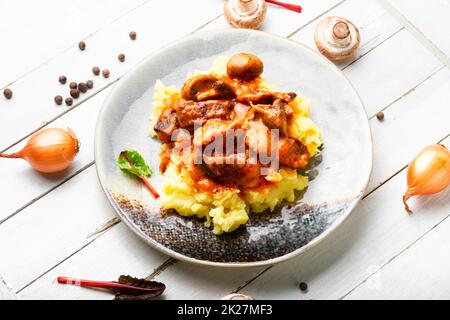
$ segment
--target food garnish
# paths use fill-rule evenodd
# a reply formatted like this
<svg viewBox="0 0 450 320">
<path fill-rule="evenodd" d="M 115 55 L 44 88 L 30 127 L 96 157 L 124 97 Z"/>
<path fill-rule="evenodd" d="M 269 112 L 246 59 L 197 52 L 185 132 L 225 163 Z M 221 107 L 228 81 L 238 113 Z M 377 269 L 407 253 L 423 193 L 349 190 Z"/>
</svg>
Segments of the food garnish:
<svg viewBox="0 0 450 320">
<path fill-rule="evenodd" d="M 71 129 L 64 130 L 57 128 L 46 128 L 33 134 L 23 149 L 18 152 L 10 154 L 0 154 L 0 158 L 20 158 L 25 160 L 29 163 L 31 167 L 40 172 L 47 173 L 53 173 L 65 170 L 71 163 L 79 151 L 80 146 L 79 142 L 74 133 Z"/>
<path fill-rule="evenodd" d="M 146 280 L 146 279 L 135 278 L 128 275 L 121 275 L 117 281 L 100 281 L 79 279 L 64 277 L 62 276 L 57 278 L 58 283 L 63 284 L 70 284 L 82 287 L 106 289 L 114 293 L 116 300 L 148 300 L 161 295 L 165 290 L 165 285 L 159 282 Z"/>
<path fill-rule="evenodd" d="M 407 181 L 408 187 L 406 192 L 403 197 L 403 202 L 408 213 L 412 212 L 406 201 L 412 196 L 419 195 L 433 194 L 442 191 L 450 185 L 450 152 L 443 144 L 436 144 L 425 147 L 414 159 L 408 166 Z"/>
<path fill-rule="evenodd" d="M 121 152 L 118 158 L 118 165 L 121 170 L 127 172 L 140 178 L 143 182 L 146 187 L 154 197 L 156 199 L 160 197 L 160 196 L 150 183 L 147 178 L 151 176 L 152 170 L 145 162 L 143 158 L 137 151 L 133 150 L 126 150 Z"/>
</svg>

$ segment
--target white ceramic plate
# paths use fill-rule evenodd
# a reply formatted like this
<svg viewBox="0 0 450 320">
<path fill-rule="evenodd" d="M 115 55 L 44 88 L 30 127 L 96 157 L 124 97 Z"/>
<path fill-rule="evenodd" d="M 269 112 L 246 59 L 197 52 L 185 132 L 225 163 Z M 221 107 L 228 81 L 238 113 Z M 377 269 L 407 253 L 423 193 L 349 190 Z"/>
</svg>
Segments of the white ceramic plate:
<svg viewBox="0 0 450 320">
<path fill-rule="evenodd" d="M 323 239 L 347 217 L 361 197 L 367 185 L 372 166 L 372 144 L 367 116 L 357 93 L 340 71 L 329 61 L 309 48 L 287 39 L 256 31 L 228 29 L 227 30 L 200 32 L 189 36 L 151 55 L 120 80 L 107 98 L 98 119 L 95 146 L 95 156 L 98 175 L 105 193 L 120 217 L 131 229 L 155 248 L 178 259 L 204 264 L 222 266 L 257 266 L 277 263 L 299 254 Z M 233 233 L 216 236 L 198 220 L 181 217 L 177 215 L 161 216 L 159 205 L 138 180 L 125 175 L 117 168 L 116 161 L 121 150 L 128 149 L 138 150 L 155 171 L 150 181 L 162 193 L 163 178 L 158 171 L 160 142 L 149 137 L 150 118 L 154 83 L 159 78 L 167 85 L 181 86 L 187 74 L 196 69 L 208 70 L 216 57 L 224 55 L 230 56 L 237 52 L 250 52 L 260 57 L 264 63 L 264 76 L 280 90 L 300 92 L 312 100 L 311 117 L 323 129 L 324 149 L 314 160 L 307 173 L 312 180 L 302 199 L 275 212 L 251 215 L 250 222 Z"/>
</svg>

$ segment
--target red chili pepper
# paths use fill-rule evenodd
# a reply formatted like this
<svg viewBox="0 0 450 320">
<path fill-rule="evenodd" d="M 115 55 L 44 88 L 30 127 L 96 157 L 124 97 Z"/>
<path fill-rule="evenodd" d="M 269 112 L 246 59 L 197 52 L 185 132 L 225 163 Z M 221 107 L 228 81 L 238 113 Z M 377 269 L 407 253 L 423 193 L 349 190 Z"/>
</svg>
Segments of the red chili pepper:
<svg viewBox="0 0 450 320">
<path fill-rule="evenodd" d="M 266 0 L 266 2 L 273 4 L 278 5 L 285 8 L 301 13 L 302 12 L 302 8 L 300 5 L 296 5 L 282 2 L 275 0 Z"/>
</svg>

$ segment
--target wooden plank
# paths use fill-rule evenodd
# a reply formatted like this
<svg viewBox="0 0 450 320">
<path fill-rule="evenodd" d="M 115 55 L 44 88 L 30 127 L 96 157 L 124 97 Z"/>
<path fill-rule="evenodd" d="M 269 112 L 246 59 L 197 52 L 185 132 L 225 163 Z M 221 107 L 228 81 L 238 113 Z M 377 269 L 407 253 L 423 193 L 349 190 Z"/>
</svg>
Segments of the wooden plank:
<svg viewBox="0 0 450 320">
<path fill-rule="evenodd" d="M 376 0 L 368 0 L 364 1 L 356 0 L 348 0 L 326 13 L 323 17 L 334 16 L 341 16 L 353 22 L 359 29 L 361 37 L 360 47 L 356 55 L 352 58 L 343 62 L 336 63 L 341 69 L 347 66 L 354 61 L 358 59 L 383 42 L 404 27 Z M 307 45 L 317 51 L 314 39 L 314 32 L 318 23 L 316 21 L 303 28 L 298 32 L 294 34 L 291 38 L 297 41 Z"/>
<path fill-rule="evenodd" d="M 200 266 L 182 262 L 178 262 L 168 268 L 158 276 L 155 279 L 164 283 L 167 285 L 167 291 L 164 297 L 171 300 L 188 299 L 203 300 L 208 299 L 219 299 L 235 290 L 238 285 L 258 275 L 264 268 L 244 268 L 240 269 L 230 268 L 223 268 Z"/>
<path fill-rule="evenodd" d="M 94 128 L 98 111 L 107 92 L 103 92 L 83 103 L 78 107 L 50 124 L 53 127 L 72 127 L 79 136 L 79 138 L 83 145 L 80 154 L 71 169 L 61 174 L 49 176 L 40 174 L 32 171 L 20 161 L 13 161 L 5 159 L 0 159 L 0 163 L 5 163 L 5 165 L 0 167 L 0 173 L 4 178 L 0 184 L 0 191 L 5 197 L 0 214 L 0 221 L 10 216 L 19 210 L 24 206 L 30 203 L 50 190 L 82 168 L 93 160 L 92 147 Z M 312 7 L 307 2 L 308 14 L 302 16 L 301 23 L 305 23 L 314 16 L 319 14 L 319 10 L 325 10 L 339 2 L 337 1 L 325 1 L 319 6 Z M 277 7 L 273 7 L 273 16 L 277 19 L 284 18 L 285 11 L 296 16 L 299 14 Z M 291 22 L 285 25 L 282 32 L 278 24 L 276 29 L 282 34 L 288 34 L 295 30 L 297 25 Z M 57 64 L 63 65 L 63 61 L 67 61 L 70 57 L 64 55 L 56 59 L 61 59 L 61 63 L 53 61 L 47 65 L 49 69 L 55 69 Z M 18 151 L 25 144 L 25 140 L 12 148 Z M 94 91 L 85 96 L 86 99 L 90 98 Z M 28 77 L 35 78 L 39 76 L 33 74 Z M 42 71 L 49 74 L 49 70 L 44 70 Z M 289 20 L 283 19 L 279 21 L 287 21 Z M 34 73 L 40 73 L 40 69 Z M 293 18 L 288 21 L 295 21 Z M 141 32 L 138 37 L 142 37 Z M 56 108 L 61 111 L 62 108 Z M 106 91 L 110 91 L 109 87 Z"/>
<path fill-rule="evenodd" d="M 58 258 L 52 258 L 54 252 L 51 252 L 51 250 L 46 251 L 42 254 L 48 254 L 49 263 L 48 265 L 44 263 L 41 265 L 37 265 L 36 270 L 31 273 L 32 276 L 38 274 L 43 272 L 48 269 L 45 268 L 50 268 L 52 267 L 51 263 L 53 263 L 62 257 L 67 256 L 67 255 L 70 250 L 67 248 L 63 246 L 64 251 L 66 248 L 68 252 L 64 252 L 64 254 L 60 254 Z M 65 191 L 69 193 L 71 192 L 75 192 L 78 190 L 90 190 L 88 189 L 92 187 L 88 183 L 84 182 L 79 182 L 81 183 L 76 182 L 76 184 L 73 184 L 69 189 L 74 191 Z M 85 242 L 69 239 L 72 237 L 76 238 L 74 239 L 79 239 L 79 235 L 73 234 L 68 237 L 67 242 L 73 241 L 73 248 L 79 248 L 81 244 L 81 246 L 85 244 Z M 55 231 L 50 227 L 53 222 L 53 224 L 56 222 L 48 220 L 47 222 L 50 226 L 44 226 L 39 230 L 46 230 L 44 231 L 51 234 Z M 79 209 L 80 210 L 89 210 L 89 205 L 87 204 L 81 204 L 77 203 L 76 205 Z M 230 287 L 237 287 L 244 280 L 239 278 L 240 279 L 236 279 L 236 282 L 230 283 Z M 175 265 L 174 267 L 169 269 L 169 271 L 173 274 L 178 272 L 178 270 Z M 27 229 L 31 230 L 30 232 L 34 233 L 38 231 L 31 227 L 33 226 L 28 224 Z M 29 211 L 37 212 L 38 215 L 39 210 L 37 209 L 30 209 L 32 211 Z M 223 293 L 221 291 L 216 293 L 216 297 Z M 104 223 L 102 219 L 100 219 L 99 224 Z M 361 79 L 364 79 L 364 74 L 361 74 Z M 373 67 L 374 68 L 378 70 L 381 66 L 377 66 L 377 68 Z M 186 286 L 188 286 L 190 282 L 186 282 Z M 14 267 L 15 266 L 11 266 L 11 272 Z M 14 265 L 15 261 L 14 262 L 13 260 L 12 265 Z M 42 201 L 46 200 L 45 199 L 45 198 L 41 200 Z M 33 279 L 31 276 L 30 281 Z M 360 64 L 360 61 L 356 62 Z M 71 200 L 75 202 L 75 199 Z M 68 203 L 72 203 L 69 200 Z M 86 173 L 82 173 L 82 175 L 84 174 Z M 45 223 L 42 224 L 45 225 Z M 0 231 L 1 233 L 1 228 Z"/>
<path fill-rule="evenodd" d="M 344 299 L 450 299 L 450 281 L 447 275 L 450 265 L 450 253 L 448 249 L 448 236 L 450 232 L 450 210 L 444 202 L 450 200 L 449 189 L 433 196 L 424 197 L 414 203 L 415 208 L 423 206 L 423 203 L 430 203 L 435 211 L 439 210 L 446 214 L 445 219 L 436 226 L 431 231 L 385 265 L 379 266 L 373 270 L 373 274 L 350 293 Z M 443 142 L 450 147 L 450 137 Z M 432 214 L 432 212 L 422 212 L 426 214 Z"/>
<path fill-rule="evenodd" d="M 406 30 L 402 30 L 374 49 L 368 54 L 359 59 L 357 63 L 353 63 L 344 69 L 344 73 L 352 83 L 359 94 L 364 104 L 369 117 L 373 116 L 379 111 L 385 108 L 393 101 L 399 98 L 406 92 L 422 82 L 432 73 L 438 70 L 443 65 Z M 359 80 L 364 78 L 364 82 Z"/>
<path fill-rule="evenodd" d="M 406 229 L 412 226 L 403 224 L 405 228 L 395 231 L 396 225 L 402 225 L 401 220 L 406 218 L 401 205 L 401 194 L 404 189 L 404 173 L 392 180 L 396 183 L 388 182 L 389 187 L 384 186 L 369 196 L 350 218 L 348 222 L 333 235 L 331 239 L 311 250 L 301 257 L 285 264 L 274 267 L 278 269 L 274 274 L 281 274 L 282 285 L 288 285 L 287 298 L 298 298 L 294 278 L 298 280 L 317 281 L 316 285 L 319 289 L 322 285 L 331 287 L 330 295 L 325 295 L 324 290 L 314 294 L 314 299 L 323 296 L 337 298 L 367 276 L 365 268 L 371 271 L 376 260 L 386 261 L 404 245 L 414 240 L 433 225 L 442 216 L 438 214 L 416 215 L 425 221 L 418 222 L 412 233 Z M 391 106 L 386 113 L 386 119 L 384 123 L 372 121 L 374 137 L 375 148 L 383 148 L 385 154 L 389 155 L 390 166 L 394 168 L 403 166 L 408 161 L 405 156 L 399 156 L 397 151 L 401 145 L 405 145 L 406 154 L 415 152 L 425 144 L 434 141 L 439 131 L 428 131 L 426 127 L 422 130 L 417 130 L 424 121 L 429 123 L 437 120 L 436 128 L 446 128 L 438 121 L 443 121 L 450 116 L 450 110 L 445 106 L 448 100 L 450 72 L 446 68 L 435 75 L 408 96 Z M 263 269 L 253 269 L 237 272 L 232 276 L 221 269 L 207 268 L 178 263 L 170 267 L 157 278 L 167 283 L 170 288 L 180 288 L 168 291 L 168 297 L 182 298 L 186 292 L 198 298 L 219 297 L 236 288 Z M 214 283 L 200 291 L 191 285 L 202 278 L 215 279 Z M 354 274 L 346 283 L 339 282 L 334 285 L 326 283 L 333 281 L 333 277 L 342 278 L 340 274 L 345 269 L 350 269 L 344 274 Z M 258 279 L 249 286 L 249 293 L 258 297 L 261 290 Z M 104 252 L 109 252 L 108 241 L 95 248 L 97 256 L 102 256 Z M 374 257 L 367 260 L 368 265 L 363 267 L 366 256 L 360 257 L 366 251 L 360 246 L 367 246 L 367 252 L 374 252 Z M 262 282 L 271 281 L 266 288 L 277 287 L 278 278 L 273 280 L 272 276 Z M 340 261 L 336 269 L 322 270 L 332 263 L 333 258 Z M 378 170 L 383 169 L 381 158 L 380 165 L 374 167 L 374 177 L 382 177 Z M 400 238 L 398 246 L 391 246 L 389 240 L 396 237 Z M 137 258 L 143 255 L 140 248 L 131 248 Z M 354 250 L 349 251 L 350 243 L 357 241 L 361 241 Z M 408 125 L 390 125 L 392 121 L 405 121 Z M 305 273 L 296 274 L 299 266 L 305 265 Z M 80 189 L 89 189 L 87 184 L 73 189 L 73 193 Z M 387 240 L 380 243 L 375 241 L 378 237 Z M 406 104 L 410 112 L 403 112 Z M 362 262 L 353 266 L 355 259 Z M 116 250 L 118 256 L 126 253 Z M 270 298 L 271 294 L 269 288 L 266 298 Z M 69 260 L 61 265 L 71 264 Z M 252 285 L 257 285 L 256 290 L 252 289 Z M 385 137 L 389 137 L 391 141 L 387 142 Z M 141 275 L 147 270 L 140 270 Z M 130 265 L 136 262 L 129 260 Z M 384 235 L 388 231 L 393 234 Z M 450 132 L 448 125 L 446 133 Z M 40 201 L 45 201 L 50 195 Z M 266 273 L 272 274 L 272 269 Z M 399 159 L 395 164 L 394 158 Z M 387 175 L 389 171 L 382 171 Z M 49 229 L 49 233 L 55 232 Z M 321 271 L 314 273 L 316 269 Z M 328 243 L 333 245 L 329 248 Z"/>
<path fill-rule="evenodd" d="M 433 0 L 422 3 L 417 0 L 413 1 L 407 0 L 388 0 L 400 13 L 406 17 L 406 19 L 445 54 L 450 58 L 450 38 L 449 34 L 450 26 L 450 5 L 448 0 Z"/>
<path fill-rule="evenodd" d="M 92 166 L 81 174 L 72 179 L 17 215 L 0 225 L 0 258 L 3 262 L 0 266 L 0 273 L 11 288 L 16 291 L 84 246 L 99 235 L 89 236 L 102 225 L 115 218 L 115 214 L 104 196 L 97 179 L 95 168 Z"/>
<path fill-rule="evenodd" d="M 69 127 L 76 133 L 77 137 L 81 143 L 80 151 L 71 167 L 67 170 L 61 173 L 48 175 L 41 174 L 31 169 L 27 163 L 22 160 L 0 159 L 0 176 L 2 176 L 2 182 L 0 182 L 0 194 L 2 194 L 2 199 L 0 215 L 0 222 L 11 216 L 25 206 L 31 203 L 62 183 L 94 160 L 94 138 L 95 127 L 97 116 L 104 99 L 111 89 L 107 88 L 81 105 L 76 109 L 52 123 L 50 127 L 65 128 Z M 26 140 L 13 148 L 14 151 L 19 150 L 25 145 Z"/>
<path fill-rule="evenodd" d="M 87 247 L 68 259 L 40 278 L 32 285 L 26 288 L 18 294 L 19 298 L 24 299 L 41 299 L 45 297 L 47 299 L 111 299 L 113 295 L 100 291 L 81 288 L 75 286 L 63 285 L 57 284 L 56 279 L 59 276 L 66 276 L 87 279 L 113 281 L 123 274 L 127 274 L 137 277 L 146 277 L 155 268 L 168 258 L 154 250 L 136 236 L 123 223 L 99 238 Z"/>
<path fill-rule="evenodd" d="M 345 223 L 326 241 L 319 244 L 301 256 L 287 263 L 273 267 L 242 290 L 243 293 L 253 295 L 260 299 L 268 298 L 275 295 L 281 299 L 335 299 L 343 297 L 355 287 L 430 230 L 437 224 L 448 216 L 450 212 L 450 189 L 433 196 L 412 198 L 409 202 L 415 212 L 412 216 L 405 213 L 401 198 L 406 188 L 406 170 L 402 170 L 400 173 L 362 201 Z M 297 286 L 300 281 L 308 282 L 309 288 L 307 293 L 301 293 Z M 448 146 L 450 142 L 448 138 L 445 142 Z M 404 128 L 398 126 L 398 132 Z M 428 141 L 429 145 L 437 141 Z M 441 108 L 446 108 L 444 103 Z M 396 153 L 386 153 L 392 155 Z"/>
<path fill-rule="evenodd" d="M 67 106 L 56 106 L 53 100 L 55 95 L 60 94 L 68 97 L 68 85 L 62 86 L 57 80 L 60 74 L 65 74 L 69 81 L 85 81 L 89 79 L 94 79 L 95 87 L 75 101 L 75 105 L 87 99 L 116 80 L 133 66 L 154 50 L 197 29 L 218 15 L 222 10 L 222 0 L 197 0 L 196 10 L 191 10 L 192 4 L 188 1 L 173 1 L 151 1 L 97 32 L 91 36 L 85 41 L 89 46 L 86 50 L 81 52 L 77 46 L 72 47 L 25 77 L 15 82 L 11 87 L 14 92 L 14 98 L 10 100 L 0 97 L 0 124 L 2 131 L 0 138 L 0 151 L 42 126 L 43 122 L 49 121 L 67 111 Z M 91 69 L 94 65 L 111 70 L 111 75 L 108 79 L 93 76 Z M 139 33 L 136 41 L 130 41 L 128 34 L 131 28 Z M 121 52 L 126 53 L 126 60 L 123 64 L 118 61 L 117 55 Z M 189 19 L 186 19 L 186 12 L 190 12 Z"/>
<path fill-rule="evenodd" d="M 72 46 L 76 46 L 80 40 L 84 39 L 97 30 L 106 26 L 115 20 L 148 0 L 122 0 L 113 2 L 106 0 L 93 1 L 83 0 L 72 0 L 69 4 L 58 0 L 26 1 L 21 0 L 17 1 L 0 1 L 0 30 L 2 30 L 2 53 L 0 61 L 0 89 L 21 76 L 52 58 L 57 54 Z M 51 10 L 43 10 L 43 8 L 51 8 Z"/>
<path fill-rule="evenodd" d="M 78 107 L 51 124 L 52 127 L 73 127 L 83 145 L 79 156 L 72 169 L 62 174 L 49 177 L 33 172 L 20 161 L 13 161 L 6 159 L 0 159 L 0 163 L 6 164 L 0 167 L 0 173 L 9 179 L 4 179 L 0 183 L 0 192 L 6 196 L 3 204 L 3 209 L 0 213 L 0 221 L 16 212 L 25 205 L 32 202 L 35 198 L 44 194 L 82 168 L 93 160 L 92 147 L 94 127 L 97 113 L 106 93 L 102 93 L 82 104 Z M 391 22 L 383 9 L 375 3 L 370 2 L 366 8 L 371 12 L 362 11 L 362 16 L 366 17 L 364 21 L 372 21 L 363 29 L 372 30 L 366 34 L 368 39 L 364 46 L 367 52 L 374 49 L 370 46 L 377 46 L 381 40 L 375 41 L 375 39 L 387 39 L 389 35 L 400 27 Z M 350 1 L 351 7 L 345 2 L 332 10 L 329 14 L 341 14 L 352 18 L 357 16 L 352 7 L 356 6 L 357 11 L 364 8 L 360 8 L 359 2 Z M 364 71 L 354 75 L 353 81 L 366 89 L 372 85 L 372 79 L 366 77 Z M 296 28 L 288 24 L 282 34 L 287 34 Z M 303 41 L 307 36 L 302 32 L 296 34 L 296 39 Z M 392 89 L 383 86 L 384 82 L 379 85 L 379 92 Z M 365 65 L 361 67 L 368 72 L 373 72 L 370 65 L 366 66 L 364 60 Z M 19 151 L 24 142 L 12 148 Z M 396 62 L 400 64 L 403 55 L 399 54 Z M 400 90 L 394 95 L 400 95 L 404 93 Z M 304 31 L 313 32 L 308 26 Z M 388 65 L 384 73 L 389 73 Z M 386 29 L 386 25 L 392 26 Z M 382 29 L 377 32 L 377 28 Z M 372 37 L 369 35 L 378 35 Z"/>
<path fill-rule="evenodd" d="M 389 177 L 393 175 L 416 155 L 421 148 L 432 142 L 440 139 L 450 133 L 450 109 L 447 104 L 450 99 L 450 72 L 448 68 L 443 68 L 408 94 L 403 97 L 384 111 L 385 117 L 383 123 L 374 118 L 370 121 L 374 146 L 374 167 L 368 190 L 372 190 L 380 185 Z"/>
<path fill-rule="evenodd" d="M 267 11 L 266 18 L 260 30 L 283 36 L 287 36 L 311 22 L 325 12 L 345 1 L 343 0 L 324 0 L 320 1 L 312 0 L 305 0 L 301 3 L 303 10 L 301 14 L 293 11 L 287 10 L 278 6 L 269 4 Z M 221 16 L 204 26 L 201 30 L 208 30 L 228 28 L 230 27 L 222 14 Z"/>
<path fill-rule="evenodd" d="M 436 196 L 417 199 L 411 202 L 415 212 L 412 216 L 405 213 L 401 199 L 405 188 L 405 170 L 395 177 L 363 201 L 345 223 L 326 241 L 319 244 L 301 256 L 285 264 L 273 267 L 242 290 L 242 293 L 252 295 L 259 299 L 269 298 L 275 296 L 280 299 L 337 299 L 342 297 L 388 261 L 432 228 L 450 213 L 450 189 Z M 302 293 L 299 289 L 297 284 L 302 281 L 308 282 L 308 293 Z"/>
<path fill-rule="evenodd" d="M 384 238 L 399 237 L 401 243 L 408 243 L 430 228 L 441 216 L 433 217 L 408 236 L 402 234 L 408 231 L 406 227 L 395 232 L 395 226 L 405 215 L 401 206 L 401 194 L 404 190 L 404 174 L 400 174 L 394 187 L 389 181 L 390 187 L 383 186 L 363 202 L 354 212 L 347 223 L 326 241 L 293 261 L 276 266 L 264 274 L 243 291 L 258 298 L 269 298 L 276 296 L 282 298 L 295 299 L 304 297 L 298 289 L 296 282 L 306 280 L 320 290 L 304 298 L 338 298 L 357 283 L 355 279 L 366 276 L 365 269 L 361 275 L 360 272 L 366 258 L 357 255 L 365 254 L 361 245 L 367 246 L 367 253 L 373 252 L 374 256 L 364 268 L 372 271 L 371 262 L 375 259 L 388 259 L 400 248 L 392 245 L 387 241 L 382 243 L 375 241 L 376 237 Z M 424 145 L 435 142 L 450 133 L 450 124 L 445 120 L 450 118 L 450 110 L 447 106 L 450 96 L 450 71 L 445 68 L 436 74 L 408 95 L 385 111 L 385 122 L 380 122 L 375 118 L 370 121 L 374 140 L 374 149 L 375 159 L 372 177 L 368 190 L 372 190 L 393 175 L 411 159 Z M 185 265 L 174 265 L 161 275 L 168 281 L 184 271 Z M 361 244 L 352 249 L 350 243 L 358 240 L 362 237 Z M 186 284 L 180 283 L 181 291 L 190 290 L 188 281 Z M 221 296 L 220 286 L 215 293 L 208 292 L 208 295 Z M 432 127 L 423 125 L 425 123 L 436 123 Z M 341 260 L 334 266 L 332 259 Z M 388 236 L 383 234 L 387 230 L 393 234 Z M 216 281 L 221 281 L 221 277 L 215 276 Z M 355 264 L 355 260 L 364 260 Z M 384 218 L 376 218 L 382 214 Z M 345 250 L 352 250 L 348 254 Z M 339 278 L 338 282 L 332 278 Z M 205 272 L 198 273 L 204 276 Z M 329 270 L 324 270 L 330 265 Z M 330 292 L 325 291 L 330 287 Z M 286 293 L 280 292 L 286 289 Z M 201 298 L 200 293 L 196 295 Z"/>
</svg>

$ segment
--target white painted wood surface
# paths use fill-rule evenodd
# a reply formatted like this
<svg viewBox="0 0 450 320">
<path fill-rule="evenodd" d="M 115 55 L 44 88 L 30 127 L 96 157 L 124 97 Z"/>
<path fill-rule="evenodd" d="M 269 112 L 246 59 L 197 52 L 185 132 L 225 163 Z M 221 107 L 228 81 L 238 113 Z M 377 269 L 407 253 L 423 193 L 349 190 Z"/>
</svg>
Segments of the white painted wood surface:
<svg viewBox="0 0 450 320">
<path fill-rule="evenodd" d="M 449 14 L 449 0 L 434 0 L 429 2 L 394 0 L 302 0 L 304 12 L 299 14 L 270 5 L 263 30 L 313 46 L 313 32 L 319 18 L 331 15 L 340 15 L 353 21 L 360 27 L 362 39 L 360 51 L 355 58 L 338 65 L 354 85 L 366 106 L 374 139 L 374 170 L 365 198 L 346 222 L 325 241 L 293 260 L 273 267 L 235 270 L 202 267 L 174 261 L 147 246 L 118 220 L 100 189 L 93 164 L 93 135 L 96 117 L 104 98 L 118 79 L 136 63 L 164 44 L 198 30 L 228 27 L 222 14 L 223 0 L 197 0 L 194 7 L 190 1 L 174 0 L 95 1 L 73 0 L 70 6 L 63 6 L 57 1 L 45 0 L 55 10 L 40 10 L 38 4 L 26 3 L 41 15 L 22 13 L 22 1 L 0 1 L 0 30 L 11 30 L 5 37 L 7 45 L 0 60 L 0 88 L 9 85 L 14 92 L 14 98 L 8 101 L 0 96 L 0 149 L 19 150 L 28 135 L 43 126 L 70 127 L 76 131 L 83 145 L 73 167 L 65 173 L 49 177 L 35 173 L 21 161 L 0 159 L 0 190 L 2 197 L 0 212 L 0 298 L 44 299 L 111 299 L 110 295 L 97 291 L 55 284 L 56 277 L 62 275 L 111 281 L 123 272 L 142 277 L 151 275 L 167 284 L 166 299 L 216 299 L 233 291 L 240 291 L 261 299 L 450 298 L 446 273 L 450 260 L 447 250 L 450 207 L 450 189 L 436 195 L 411 200 L 415 213 L 409 216 L 404 212 L 401 197 L 405 187 L 405 165 L 425 145 L 442 141 L 450 147 L 450 69 L 450 43 L 448 19 L 436 19 Z M 76 81 L 93 79 L 96 87 L 78 99 L 72 108 L 53 105 L 53 95 L 67 93 L 56 80 L 61 73 Z M 94 64 L 111 69 L 110 79 L 93 76 L 90 70 Z M 299 281 L 305 281 L 310 285 L 307 294 L 298 289 Z M 84 38 L 88 48 L 80 53 L 76 42 Z M 384 109 L 385 121 L 379 122 L 373 115 Z M 131 41 L 127 35 L 132 29 L 138 32 L 137 41 Z M 126 53 L 126 61 L 120 64 L 116 58 L 119 52 Z"/>
</svg>

